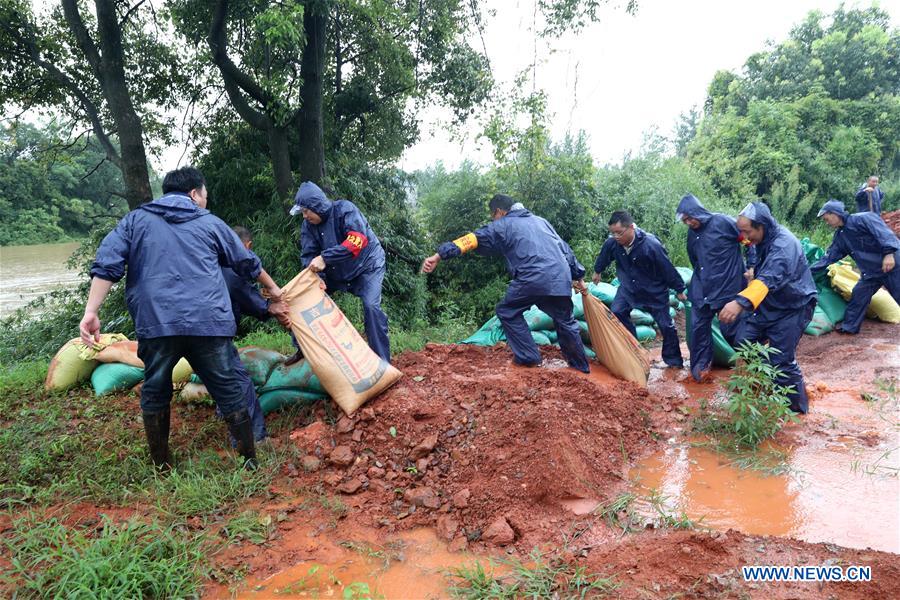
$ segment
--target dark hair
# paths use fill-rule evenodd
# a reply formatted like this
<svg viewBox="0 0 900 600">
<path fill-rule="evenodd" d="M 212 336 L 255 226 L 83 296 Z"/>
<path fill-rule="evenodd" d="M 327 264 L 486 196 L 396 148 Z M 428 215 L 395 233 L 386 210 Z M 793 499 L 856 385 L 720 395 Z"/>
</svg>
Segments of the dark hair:
<svg viewBox="0 0 900 600">
<path fill-rule="evenodd" d="M 618 223 L 624 227 L 628 227 L 635 223 L 634 222 L 633 218 L 629 212 L 624 210 L 617 210 L 612 213 L 608 222 L 608 225 L 612 225 Z"/>
<path fill-rule="evenodd" d="M 243 243 L 252 242 L 252 235 L 249 229 L 240 225 L 237 225 L 232 228 L 238 236 Z"/>
<path fill-rule="evenodd" d="M 168 172 L 163 179 L 162 190 L 164 194 L 175 192 L 188 193 L 193 190 L 204 187 L 206 183 L 204 176 L 198 169 L 190 166 L 186 166 L 181 168 Z"/>
<path fill-rule="evenodd" d="M 492 213 L 496 210 L 502 210 L 509 211 L 512 206 L 515 202 L 512 197 L 502 194 L 495 194 L 491 199 L 489 203 L 489 209 Z"/>
</svg>

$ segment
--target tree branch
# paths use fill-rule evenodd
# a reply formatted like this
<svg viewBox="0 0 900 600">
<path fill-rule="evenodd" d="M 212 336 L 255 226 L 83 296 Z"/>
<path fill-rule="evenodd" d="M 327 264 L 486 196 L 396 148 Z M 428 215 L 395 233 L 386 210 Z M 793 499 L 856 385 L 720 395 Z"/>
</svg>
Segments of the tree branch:
<svg viewBox="0 0 900 600">
<path fill-rule="evenodd" d="M 98 81 L 103 83 L 104 79 L 104 73 L 101 56 L 89 33 L 86 28 L 82 19 L 77 5 L 76 0 L 61 0 L 61 2 L 67 23 L 75 36 L 78 46 L 84 54 L 92 68 Z"/>
<path fill-rule="evenodd" d="M 140 0 L 138 3 L 129 8 L 123 17 L 119 20 L 119 24 L 120 28 L 127 22 L 133 12 L 141 6 L 146 0 Z"/>
</svg>

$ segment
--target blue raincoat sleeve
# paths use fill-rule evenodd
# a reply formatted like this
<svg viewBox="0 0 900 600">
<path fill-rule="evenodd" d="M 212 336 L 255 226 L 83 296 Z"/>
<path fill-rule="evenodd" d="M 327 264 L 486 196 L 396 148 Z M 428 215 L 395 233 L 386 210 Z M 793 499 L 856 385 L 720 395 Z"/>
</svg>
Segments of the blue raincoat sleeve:
<svg viewBox="0 0 900 600">
<path fill-rule="evenodd" d="M 240 276 L 251 281 L 258 278 L 262 270 L 261 261 L 256 255 L 245 248 L 237 234 L 223 222 L 219 221 L 212 230 L 215 244 L 218 252 L 220 265 L 231 268 Z"/>
<path fill-rule="evenodd" d="M 307 267 L 311 261 L 321 253 L 321 248 L 318 237 L 312 229 L 307 221 L 304 221 L 301 230 L 300 244 L 301 258 L 301 263 L 303 268 Z"/>
<path fill-rule="evenodd" d="M 369 228 L 359 209 L 353 205 L 341 204 L 342 214 L 333 214 L 331 218 L 339 219 L 340 233 L 343 238 L 339 244 L 321 250 L 321 254 L 327 265 L 337 264 L 358 258 L 361 251 L 368 245 L 369 241 L 365 233 Z M 337 205 L 333 213 L 337 213 Z"/>
<path fill-rule="evenodd" d="M 478 244 L 474 249 L 474 253 L 485 256 L 495 256 L 503 254 L 500 245 L 499 233 L 496 224 L 500 221 L 495 221 L 478 229 L 473 233 L 461 237 L 456 241 L 448 241 L 441 244 L 438 249 L 438 253 L 443 260 L 454 258 L 460 256 L 463 252 L 458 242 L 470 236 L 474 236 Z"/>
<path fill-rule="evenodd" d="M 586 272 L 585 268 L 577 259 L 568 243 L 560 238 L 559 241 L 561 249 L 565 257 L 570 270 L 571 275 L 573 282 L 583 278 Z"/>
<path fill-rule="evenodd" d="M 271 316 L 268 312 L 268 303 L 251 283 L 241 278 L 232 270 L 227 268 L 222 271 L 229 294 L 235 315 L 236 321 L 244 314 L 252 316 L 260 320 L 266 320 Z"/>
<path fill-rule="evenodd" d="M 846 245 L 843 236 L 835 234 L 834 238 L 825 255 L 810 266 L 810 270 L 814 275 L 825 270 L 830 265 L 840 260 L 849 254 L 850 250 Z"/>
<path fill-rule="evenodd" d="M 670 289 L 674 290 L 679 293 L 683 293 L 685 290 L 684 282 L 679 273 L 675 268 L 668 256 L 662 244 L 657 244 L 653 250 L 654 258 L 660 271 L 664 276 L 666 283 Z"/>
<path fill-rule="evenodd" d="M 867 219 L 863 221 L 866 228 L 881 247 L 881 252 L 882 256 L 895 253 L 900 249 L 900 241 L 896 235 L 888 228 L 882 219 L 879 217 L 876 219 Z"/>
<path fill-rule="evenodd" d="M 746 246 L 744 255 L 745 257 L 745 263 L 747 268 L 755 268 L 757 261 L 757 252 L 755 247 L 751 245 L 752 246 Z"/>
<path fill-rule="evenodd" d="M 609 265 L 613 263 L 615 257 L 613 253 L 616 244 L 615 240 L 610 238 L 605 241 L 595 262 L 594 267 L 594 272 L 599 274 L 603 272 Z"/>
<path fill-rule="evenodd" d="M 127 215 L 117 225 L 102 241 L 97 251 L 90 273 L 92 277 L 97 277 L 106 281 L 117 282 L 124 276 L 131 244 L 130 237 L 130 221 Z"/>
</svg>

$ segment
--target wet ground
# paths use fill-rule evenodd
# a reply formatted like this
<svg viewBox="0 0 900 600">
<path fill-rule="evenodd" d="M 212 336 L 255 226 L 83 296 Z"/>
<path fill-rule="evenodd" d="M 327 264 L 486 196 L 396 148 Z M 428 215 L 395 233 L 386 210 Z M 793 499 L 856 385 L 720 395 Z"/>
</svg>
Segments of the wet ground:
<svg viewBox="0 0 900 600">
<path fill-rule="evenodd" d="M 811 397 L 811 413 L 787 428 L 761 454 L 771 460 L 760 469 L 740 468 L 732 458 L 705 447 L 707 440 L 691 433 L 690 418 L 702 399 L 715 399 L 728 372 L 719 370 L 713 383 L 695 384 L 684 371 L 653 368 L 648 397 L 667 418 L 656 422 L 658 444 L 646 442 L 646 453 L 628 445 L 634 464 L 618 487 L 603 488 L 609 496 L 629 490 L 645 498 L 652 490 L 661 493 L 669 509 L 683 512 L 710 532 L 688 533 L 662 531 L 624 536 L 594 524 L 578 530 L 579 543 L 570 543 L 572 526 L 590 520 L 599 500 L 586 493 L 559 494 L 546 509 L 561 538 L 539 527 L 536 531 L 548 538 L 544 548 L 587 558 L 587 563 L 622 580 L 621 597 L 668 597 L 665 592 L 680 592 L 690 586 L 697 597 L 891 598 L 900 579 L 900 437 L 897 378 L 900 366 L 897 326 L 867 321 L 861 336 L 804 337 L 798 352 Z M 469 544 L 468 551 L 459 551 L 466 544 L 449 544 L 430 528 L 370 528 L 372 505 L 360 497 L 350 496 L 351 514 L 330 531 L 298 524 L 275 544 L 303 550 L 279 554 L 275 564 L 248 578 L 237 590 L 238 597 L 351 597 L 355 593 L 392 598 L 448 598 L 448 572 L 454 568 L 526 551 L 525 545 Z M 734 573 L 743 564 L 802 564 L 872 564 L 880 583 L 875 587 L 762 587 L 748 586 Z M 632 389 L 597 367 L 590 376 L 574 375 L 606 389 L 620 387 L 636 402 Z M 564 367 L 557 357 L 549 357 L 541 371 L 561 371 Z M 208 597 L 229 597 L 233 592 L 210 589 Z M 645 501 L 638 501 L 638 511 L 651 512 Z M 521 526 L 510 516 L 518 540 Z M 535 370 L 523 370 L 522 378 L 533 377 Z M 570 517 L 558 519 L 559 507 Z M 646 557 L 660 555 L 658 565 Z M 462 388 L 469 384 L 459 375 Z"/>
</svg>

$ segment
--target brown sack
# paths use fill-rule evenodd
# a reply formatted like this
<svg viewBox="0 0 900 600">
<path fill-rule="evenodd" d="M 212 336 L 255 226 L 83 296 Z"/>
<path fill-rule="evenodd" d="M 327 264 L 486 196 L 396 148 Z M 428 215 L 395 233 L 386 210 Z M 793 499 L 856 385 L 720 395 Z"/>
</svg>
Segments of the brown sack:
<svg viewBox="0 0 900 600">
<path fill-rule="evenodd" d="M 646 387 L 650 366 L 649 353 L 644 349 L 605 304 L 591 294 L 584 294 L 583 302 L 585 318 L 587 323 L 592 347 L 596 353 L 598 361 L 609 369 L 611 373 L 623 379 L 634 382 Z"/>
<path fill-rule="evenodd" d="M 369 399 L 375 397 L 398 380 L 403 374 L 376 355 L 342 312 L 320 286 L 320 278 L 306 268 L 283 287 L 283 299 L 289 305 L 293 333 L 305 357 L 324 388 L 348 416 L 352 414 Z"/>
</svg>

